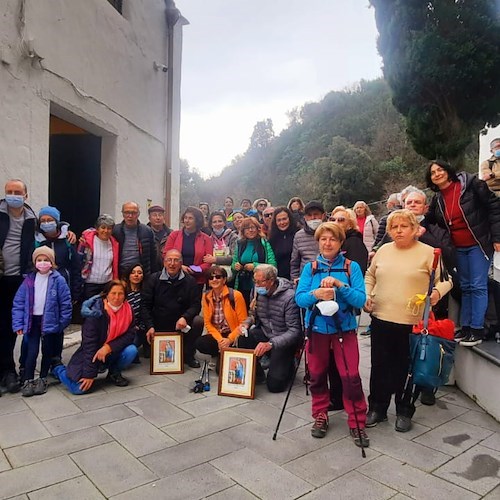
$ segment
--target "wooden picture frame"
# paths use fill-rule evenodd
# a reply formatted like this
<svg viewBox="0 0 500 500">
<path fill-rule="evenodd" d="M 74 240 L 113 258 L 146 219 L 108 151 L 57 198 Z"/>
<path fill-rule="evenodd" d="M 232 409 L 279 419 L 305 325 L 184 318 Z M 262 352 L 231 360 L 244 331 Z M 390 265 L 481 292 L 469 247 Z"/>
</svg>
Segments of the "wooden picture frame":
<svg viewBox="0 0 500 500">
<path fill-rule="evenodd" d="M 151 343 L 150 374 L 154 375 L 163 374 L 179 374 L 184 373 L 183 350 L 183 337 L 182 333 L 176 332 L 156 332 Z"/>
<path fill-rule="evenodd" d="M 256 367 L 257 360 L 253 350 L 249 349 L 231 348 L 221 349 L 220 358 L 220 365 L 218 391 L 218 395 L 236 397 L 250 399 L 254 399 Z"/>
</svg>

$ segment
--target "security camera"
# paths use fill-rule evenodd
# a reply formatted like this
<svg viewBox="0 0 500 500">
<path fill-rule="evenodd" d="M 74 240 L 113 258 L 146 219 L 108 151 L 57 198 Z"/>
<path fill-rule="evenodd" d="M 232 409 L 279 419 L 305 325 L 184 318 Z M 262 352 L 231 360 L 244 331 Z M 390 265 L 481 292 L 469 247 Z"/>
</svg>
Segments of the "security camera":
<svg viewBox="0 0 500 500">
<path fill-rule="evenodd" d="M 168 70 L 167 66 L 163 64 L 160 64 L 155 61 L 153 64 L 154 69 L 157 71 L 161 70 L 162 72 L 166 73 Z"/>
</svg>

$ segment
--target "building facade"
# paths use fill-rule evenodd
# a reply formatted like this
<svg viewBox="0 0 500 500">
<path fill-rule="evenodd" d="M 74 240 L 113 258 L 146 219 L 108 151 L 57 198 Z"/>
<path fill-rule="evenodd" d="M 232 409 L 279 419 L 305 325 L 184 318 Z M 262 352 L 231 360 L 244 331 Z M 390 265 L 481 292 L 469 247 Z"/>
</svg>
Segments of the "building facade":
<svg viewBox="0 0 500 500">
<path fill-rule="evenodd" d="M 180 86 L 183 25 L 187 23 L 171 0 L 2 0 L 0 22 L 0 171 L 4 181 L 10 178 L 20 178 L 28 184 L 29 202 L 35 210 L 48 203 L 60 208 L 63 219 L 69 221 L 76 233 L 91 225 L 99 213 L 109 213 L 121 220 L 120 208 L 123 201 L 134 200 L 140 204 L 145 220 L 149 203 L 166 205 L 170 225 L 177 226 L 179 209 L 179 158 Z"/>
</svg>

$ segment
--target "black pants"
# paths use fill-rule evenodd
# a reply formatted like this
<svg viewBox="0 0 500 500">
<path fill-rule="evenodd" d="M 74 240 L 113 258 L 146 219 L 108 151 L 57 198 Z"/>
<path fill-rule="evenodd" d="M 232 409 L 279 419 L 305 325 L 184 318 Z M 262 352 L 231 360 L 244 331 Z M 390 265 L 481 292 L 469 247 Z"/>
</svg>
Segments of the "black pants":
<svg viewBox="0 0 500 500">
<path fill-rule="evenodd" d="M 190 325 L 192 329 L 187 333 L 183 334 L 183 340 L 184 360 L 187 361 L 193 358 L 195 353 L 195 345 L 197 340 L 201 335 L 203 331 L 204 326 L 204 322 L 202 317 L 198 315 L 193 320 Z"/>
<path fill-rule="evenodd" d="M 394 394 L 397 414 L 411 417 L 413 413 L 409 407 L 409 403 L 403 401 L 404 387 L 409 367 L 409 336 L 412 331 L 412 325 L 406 325 L 388 322 L 372 317 L 371 330 L 371 366 L 370 385 L 369 408 L 382 414 L 386 414 L 393 393 Z"/>
<path fill-rule="evenodd" d="M 100 294 L 103 290 L 107 283 L 101 284 L 90 283 L 86 283 L 84 284 L 83 293 L 83 300 L 86 300 L 96 295 Z"/>
<path fill-rule="evenodd" d="M 0 378 L 10 372 L 15 373 L 15 365 L 13 353 L 17 337 L 16 333 L 12 329 L 12 312 L 13 300 L 16 293 L 23 280 L 22 276 L 4 276 L 0 281 Z"/>
<path fill-rule="evenodd" d="M 41 330 L 42 316 L 33 316 L 32 321 L 31 330 L 23 335 L 23 344 L 25 356 L 24 371 L 23 380 L 34 380 L 34 374 L 41 341 L 42 349 L 42 358 L 40 372 L 40 377 L 43 378 L 47 377 L 52 359 L 58 353 L 60 340 L 64 336 L 61 334 L 47 334 L 43 335 Z"/>
<path fill-rule="evenodd" d="M 267 376 L 267 387 L 270 392 L 282 392 L 287 389 L 289 383 L 292 375 L 294 366 L 293 364 L 297 345 L 286 348 L 280 348 L 274 347 L 267 353 L 270 357 L 270 361 L 269 370 Z M 239 336 L 238 341 L 238 347 L 248 349 L 254 349 L 259 342 L 268 342 L 269 339 L 260 328 L 254 328 L 249 331 L 248 337 Z M 263 369 L 258 361 L 256 374 L 263 373 Z"/>
<path fill-rule="evenodd" d="M 213 356 L 219 356 L 219 348 L 217 340 L 210 334 L 200 336 L 196 341 L 195 344 L 196 349 L 201 353 L 206 354 Z"/>
</svg>

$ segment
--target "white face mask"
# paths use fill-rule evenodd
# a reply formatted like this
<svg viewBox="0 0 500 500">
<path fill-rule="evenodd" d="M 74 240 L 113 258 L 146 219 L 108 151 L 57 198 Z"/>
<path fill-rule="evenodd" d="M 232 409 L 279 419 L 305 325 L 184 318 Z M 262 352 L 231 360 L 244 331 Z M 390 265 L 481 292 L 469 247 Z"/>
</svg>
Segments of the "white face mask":
<svg viewBox="0 0 500 500">
<path fill-rule="evenodd" d="M 338 302 L 331 300 L 328 301 L 320 301 L 316 306 L 319 310 L 322 316 L 332 316 L 338 312 L 339 308 Z"/>
<path fill-rule="evenodd" d="M 306 222 L 308 226 L 310 229 L 315 231 L 319 226 L 322 222 L 322 220 L 320 219 L 315 219 L 311 220 L 307 220 Z"/>
<path fill-rule="evenodd" d="M 114 306 L 108 302 L 108 305 L 112 311 L 117 312 L 119 310 L 120 310 L 123 305 L 124 304 L 122 304 L 118 306 Z"/>
</svg>

